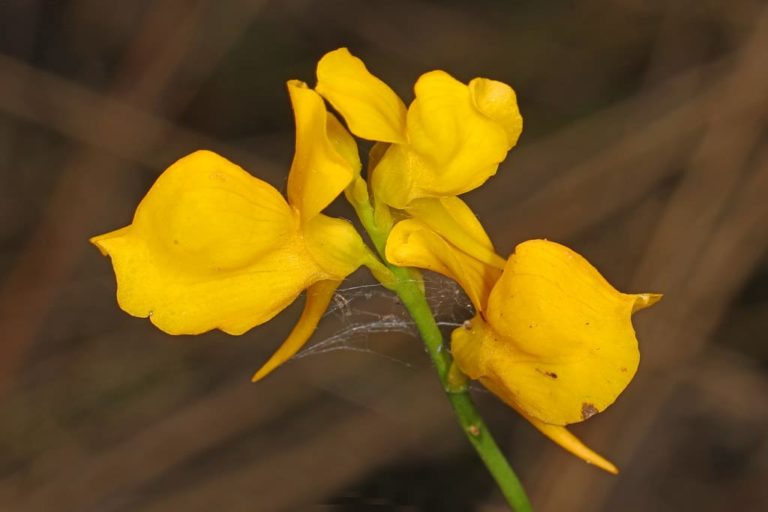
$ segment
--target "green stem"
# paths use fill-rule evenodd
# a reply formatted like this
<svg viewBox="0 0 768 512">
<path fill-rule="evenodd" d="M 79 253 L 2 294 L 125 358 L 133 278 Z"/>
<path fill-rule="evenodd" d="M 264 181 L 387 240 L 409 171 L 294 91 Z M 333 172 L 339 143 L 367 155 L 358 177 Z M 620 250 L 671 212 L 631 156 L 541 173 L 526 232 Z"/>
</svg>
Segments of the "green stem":
<svg viewBox="0 0 768 512">
<path fill-rule="evenodd" d="M 497 445 L 486 425 L 473 403 L 465 386 L 457 387 L 452 376 L 455 371 L 451 355 L 445 350 L 442 335 L 422 289 L 407 269 L 387 264 L 395 277 L 395 281 L 391 288 L 398 296 L 413 319 L 435 367 L 439 378 L 458 420 L 470 442 L 496 482 L 510 507 L 517 512 L 531 511 L 532 509 L 522 484 Z M 385 262 L 384 251 L 389 228 L 380 229 L 376 224 L 373 209 L 369 201 L 356 201 L 352 203 L 363 225 Z"/>
</svg>

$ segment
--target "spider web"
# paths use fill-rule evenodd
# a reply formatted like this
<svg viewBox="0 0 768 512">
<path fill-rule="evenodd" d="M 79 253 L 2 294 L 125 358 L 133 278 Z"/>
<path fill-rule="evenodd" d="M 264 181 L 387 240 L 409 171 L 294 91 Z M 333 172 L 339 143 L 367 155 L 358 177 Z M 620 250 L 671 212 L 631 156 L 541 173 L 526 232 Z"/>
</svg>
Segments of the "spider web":
<svg viewBox="0 0 768 512">
<path fill-rule="evenodd" d="M 328 322 L 328 317 L 333 317 L 338 327 L 332 335 L 321 339 L 304 348 L 293 358 L 298 359 L 341 350 L 361 352 L 371 354 L 413 368 L 411 364 L 370 347 L 371 338 L 386 333 L 399 333 L 415 338 L 419 337 L 415 324 L 396 295 L 379 284 L 364 284 L 338 289 L 322 322 Z M 460 287 L 454 282 L 438 274 L 424 273 L 424 285 L 428 301 L 439 326 L 443 328 L 444 332 L 459 326 L 466 320 L 474 316 L 474 308 Z"/>
</svg>

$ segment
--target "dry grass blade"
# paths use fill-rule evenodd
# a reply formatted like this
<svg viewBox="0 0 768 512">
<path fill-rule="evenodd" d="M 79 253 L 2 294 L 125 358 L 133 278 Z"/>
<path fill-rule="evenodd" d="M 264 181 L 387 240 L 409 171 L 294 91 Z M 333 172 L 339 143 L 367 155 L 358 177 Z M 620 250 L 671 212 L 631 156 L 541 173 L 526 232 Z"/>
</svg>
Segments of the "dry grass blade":
<svg viewBox="0 0 768 512">
<path fill-rule="evenodd" d="M 95 92 L 75 83 L 33 67 L 14 59 L 0 55 L 0 75 L 4 76 L 0 84 L 0 110 L 54 130 L 90 148 L 123 160 L 156 169 L 161 169 L 178 156 L 197 148 L 213 148 L 237 161 L 244 161 L 254 168 L 269 169 L 272 164 L 245 151 L 191 130 L 181 127 L 162 117 L 116 96 Z"/>
</svg>

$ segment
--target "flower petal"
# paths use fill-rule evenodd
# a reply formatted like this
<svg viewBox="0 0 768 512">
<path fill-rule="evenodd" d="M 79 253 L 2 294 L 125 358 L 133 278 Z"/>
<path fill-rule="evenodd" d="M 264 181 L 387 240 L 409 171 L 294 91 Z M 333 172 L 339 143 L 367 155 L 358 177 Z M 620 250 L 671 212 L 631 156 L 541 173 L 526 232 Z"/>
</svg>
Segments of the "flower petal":
<svg viewBox="0 0 768 512">
<path fill-rule="evenodd" d="M 469 84 L 472 101 L 476 109 L 484 115 L 500 124 L 507 133 L 509 150 L 515 146 L 522 131 L 523 121 L 517 103 L 516 94 L 510 86 L 501 82 L 484 78 L 474 78 Z"/>
<path fill-rule="evenodd" d="M 490 294 L 486 316 L 488 325 L 477 325 L 471 334 L 455 333 L 452 343 L 459 368 L 472 378 L 495 382 L 501 397 L 527 415 L 549 424 L 562 425 L 582 421 L 608 407 L 631 381 L 639 362 L 639 353 L 631 319 L 633 309 L 642 296 L 623 294 L 617 291 L 582 257 L 562 245 L 542 240 L 532 240 L 519 245 L 508 261 L 503 274 Z"/>
<path fill-rule="evenodd" d="M 264 378 L 298 352 L 306 343 L 314 332 L 320 320 L 323 316 L 333 296 L 341 281 L 331 280 L 325 280 L 314 284 L 308 288 L 304 308 L 301 316 L 289 335 L 280 347 L 260 369 L 252 376 L 252 382 L 256 382 Z"/>
<path fill-rule="evenodd" d="M 633 306 L 633 313 L 652 306 L 658 302 L 663 298 L 663 295 L 658 293 L 643 293 L 641 294 L 635 294 L 633 295 L 635 299 Z"/>
<path fill-rule="evenodd" d="M 509 107 L 508 100 L 498 103 L 487 99 L 493 95 L 484 93 L 485 87 L 481 85 L 472 90 L 443 71 L 432 71 L 421 76 L 415 86 L 416 98 L 408 109 L 407 118 L 408 147 L 393 146 L 386 153 L 374 171 L 372 182 L 375 190 L 391 207 L 404 208 L 411 200 L 423 197 L 438 197 L 459 195 L 478 187 L 494 174 L 510 148 L 510 136 L 507 131 L 509 115 L 503 111 L 502 103 Z M 485 112 L 478 109 L 475 102 L 476 97 L 480 97 Z"/>
<path fill-rule="evenodd" d="M 615 475 L 619 473 L 618 468 L 612 463 L 589 448 L 566 428 L 562 426 L 547 424 L 533 418 L 525 417 L 530 423 L 551 440 L 569 452 L 587 462 Z"/>
<path fill-rule="evenodd" d="M 345 119 L 349 128 L 355 135 L 368 140 L 398 143 L 405 142 L 405 127 L 406 109 L 404 103 L 390 87 L 369 72 L 362 60 L 352 55 L 347 48 L 341 48 L 325 54 L 319 62 L 317 68 L 318 81 L 316 89 Z"/>
<path fill-rule="evenodd" d="M 496 254 L 491 241 L 480 222 L 469 207 L 460 198 L 453 196 L 441 198 L 430 198 L 418 199 L 411 202 L 406 210 L 412 217 L 421 221 L 462 251 L 488 265 L 503 269 L 505 265 L 505 260 Z"/>
<path fill-rule="evenodd" d="M 450 277 L 460 284 L 477 310 L 481 311 L 485 309 L 488 296 L 501 272 L 496 268 L 486 265 L 458 249 L 420 221 L 413 219 L 407 219 L 396 224 L 388 237 L 386 251 L 387 260 L 396 265 L 427 269 Z"/>
<path fill-rule="evenodd" d="M 421 170 L 425 166 L 418 157 L 409 150 L 408 146 L 399 144 L 392 144 L 387 147 L 380 146 L 375 154 L 376 160 L 369 160 L 369 173 L 372 191 L 375 198 L 384 203 L 395 208 L 404 209 L 414 198 L 425 197 L 431 197 L 432 195 L 424 191 L 420 180 Z"/>
<path fill-rule="evenodd" d="M 333 115 L 328 113 L 321 97 L 304 83 L 293 79 L 287 83 L 295 117 L 296 129 L 296 149 L 289 176 L 287 193 L 289 202 L 300 211 L 302 219 L 309 219 L 316 215 L 331 203 L 359 173 L 361 165 L 354 140 Z"/>
<path fill-rule="evenodd" d="M 231 334 L 240 334 L 272 317 L 291 303 L 304 288 L 326 276 L 306 250 L 300 236 L 297 218 L 282 196 L 270 185 L 253 177 L 239 167 L 220 156 L 207 151 L 198 151 L 176 162 L 161 175 L 137 208 L 133 223 L 128 227 L 91 239 L 101 251 L 112 258 L 118 285 L 118 302 L 125 311 L 135 316 L 148 317 L 161 329 L 171 334 L 195 334 L 218 328 Z"/>
<path fill-rule="evenodd" d="M 499 343 L 489 344 L 486 339 L 495 335 L 491 329 L 479 314 L 474 318 L 452 332 L 451 349 L 455 362 L 463 373 L 469 377 L 480 381 L 483 385 L 520 414 L 547 437 L 574 455 L 615 475 L 618 471 L 614 465 L 586 446 L 563 426 L 546 423 L 527 414 L 521 404 L 521 397 L 511 392 L 506 381 L 495 372 L 494 362 L 504 365 L 503 360 L 509 357 L 505 346 Z M 549 373 L 548 378 L 558 379 L 557 375 Z M 516 367 L 508 371 L 517 371 Z"/>
<path fill-rule="evenodd" d="M 308 251 L 319 267 L 329 276 L 341 280 L 353 272 L 373 255 L 357 231 L 351 223 L 345 220 L 320 214 L 316 216 L 303 226 L 303 236 Z"/>
<path fill-rule="evenodd" d="M 328 139 L 337 153 L 345 159 L 350 169 L 352 169 L 355 176 L 359 176 L 360 170 L 362 166 L 356 141 L 334 114 L 326 111 L 327 117 L 326 128 Z"/>
<path fill-rule="evenodd" d="M 613 474 L 618 474 L 618 470 L 615 465 L 598 454 L 585 445 L 575 436 L 563 426 L 548 424 L 527 415 L 515 405 L 517 404 L 506 402 L 512 407 L 537 429 L 551 440 L 566 450 L 590 464 L 593 464 L 606 471 Z M 504 390 L 499 388 L 499 383 L 494 381 L 482 380 L 480 381 L 492 392 L 504 400 Z M 460 327 L 457 331 L 464 329 Z"/>
</svg>

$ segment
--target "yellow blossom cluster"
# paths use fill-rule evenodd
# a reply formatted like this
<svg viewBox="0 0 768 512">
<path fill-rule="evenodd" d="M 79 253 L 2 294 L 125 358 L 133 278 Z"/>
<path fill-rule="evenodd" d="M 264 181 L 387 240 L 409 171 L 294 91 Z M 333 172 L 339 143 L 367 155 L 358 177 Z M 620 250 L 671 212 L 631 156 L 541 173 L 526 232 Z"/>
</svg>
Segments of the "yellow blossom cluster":
<svg viewBox="0 0 768 512">
<path fill-rule="evenodd" d="M 156 326 L 169 334 L 196 334 L 215 329 L 238 335 L 271 319 L 307 290 L 303 314 L 283 345 L 253 378 L 258 381 L 296 353 L 310 338 L 339 284 L 362 264 L 387 286 L 387 265 L 426 269 L 446 275 L 462 285 L 477 314 L 451 335 L 451 351 L 459 371 L 488 388 L 551 439 L 579 457 L 613 473 L 615 466 L 585 446 L 565 426 L 586 419 L 611 405 L 634 377 L 640 359 L 631 314 L 658 301 L 660 294 L 623 294 L 612 287 L 585 259 L 567 247 L 544 239 L 522 242 L 508 258 L 499 257 L 482 225 L 459 195 L 482 186 L 493 174 L 520 137 L 523 125 L 514 90 L 505 83 L 478 77 L 465 84 L 441 70 L 426 72 L 416 82 L 410 106 L 344 47 L 326 54 L 318 63 L 316 87 L 294 79 L 287 83 L 296 123 L 296 146 L 285 197 L 273 187 L 211 151 L 197 151 L 177 161 L 162 174 L 139 205 L 131 225 L 91 239 L 102 252 L 111 257 L 117 279 L 117 303 L 132 316 L 149 317 Z M 382 262 L 349 222 L 321 212 L 342 193 L 356 206 L 372 198 L 377 220 L 388 233 Z M 361 162 L 354 136 L 375 142 L 368 159 L 367 182 L 361 175 Z M 342 117 L 344 124 L 328 109 L 328 104 Z"/>
</svg>

